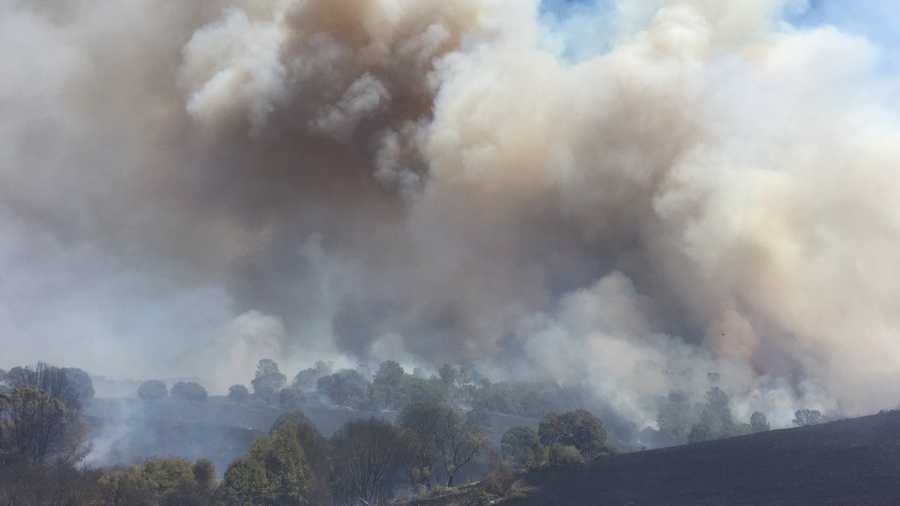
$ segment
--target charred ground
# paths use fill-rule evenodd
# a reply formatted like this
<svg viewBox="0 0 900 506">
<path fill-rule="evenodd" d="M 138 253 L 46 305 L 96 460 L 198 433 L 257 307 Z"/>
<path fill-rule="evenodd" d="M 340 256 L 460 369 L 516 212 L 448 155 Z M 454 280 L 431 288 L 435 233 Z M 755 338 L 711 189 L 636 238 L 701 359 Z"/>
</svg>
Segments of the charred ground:
<svg viewBox="0 0 900 506">
<path fill-rule="evenodd" d="M 900 412 L 892 411 L 869 416 L 792 429 L 779 430 L 715 441 L 608 457 L 580 466 L 542 468 L 522 475 L 500 503 L 513 506 L 559 506 L 596 505 L 613 506 L 704 505 L 713 506 L 762 505 L 843 505 L 866 506 L 895 505 L 900 501 Z M 468 504 L 478 495 L 486 496 L 487 484 L 439 497 L 414 503 L 434 505 Z"/>
</svg>

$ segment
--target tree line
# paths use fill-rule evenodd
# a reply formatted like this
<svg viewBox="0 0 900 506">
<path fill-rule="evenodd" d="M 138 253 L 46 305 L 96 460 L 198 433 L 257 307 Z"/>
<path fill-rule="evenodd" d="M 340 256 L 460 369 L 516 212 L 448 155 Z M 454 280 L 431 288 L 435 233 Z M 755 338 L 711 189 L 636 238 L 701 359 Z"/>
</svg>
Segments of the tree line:
<svg viewBox="0 0 900 506">
<path fill-rule="evenodd" d="M 548 413 L 574 409 L 586 405 L 587 393 L 578 388 L 565 387 L 549 382 L 493 382 L 470 366 L 443 365 L 436 373 L 429 376 L 417 370 L 411 374 L 395 361 L 383 361 L 374 372 L 355 369 L 334 370 L 330 363 L 319 361 L 312 367 L 299 371 L 290 382 L 275 360 L 263 359 L 257 365 L 256 371 L 248 386 L 237 384 L 229 388 L 227 398 L 234 402 L 259 402 L 287 409 L 303 408 L 304 403 L 323 401 L 336 406 L 371 412 L 390 411 L 398 412 L 411 403 L 427 401 L 452 404 L 472 409 L 533 418 L 539 418 Z M 205 401 L 209 395 L 202 386 L 193 382 L 178 382 L 169 390 L 162 381 L 153 380 L 142 383 L 136 393 L 144 400 L 157 400 L 170 396 L 184 400 Z"/>
<path fill-rule="evenodd" d="M 0 505 L 123 505 L 334 505 L 383 504 L 400 493 L 418 493 L 455 485 L 460 474 L 479 459 L 489 458 L 497 468 L 572 464 L 611 454 L 602 422 L 585 410 L 546 415 L 537 429 L 519 426 L 505 433 L 500 448 L 492 448 L 487 433 L 487 420 L 475 411 L 465 412 L 449 402 L 428 399 L 406 402 L 393 421 L 374 417 L 349 422 L 326 439 L 300 410 L 283 414 L 273 425 L 268 434 L 257 439 L 243 456 L 231 463 L 219 481 L 212 463 L 205 459 L 192 462 L 177 458 L 150 459 L 141 464 L 104 469 L 90 469 L 80 464 L 89 449 L 87 442 L 88 425 L 80 409 L 94 395 L 86 373 L 41 364 L 32 368 L 18 368 L 3 375 L 3 392 L 0 396 Z"/>
</svg>

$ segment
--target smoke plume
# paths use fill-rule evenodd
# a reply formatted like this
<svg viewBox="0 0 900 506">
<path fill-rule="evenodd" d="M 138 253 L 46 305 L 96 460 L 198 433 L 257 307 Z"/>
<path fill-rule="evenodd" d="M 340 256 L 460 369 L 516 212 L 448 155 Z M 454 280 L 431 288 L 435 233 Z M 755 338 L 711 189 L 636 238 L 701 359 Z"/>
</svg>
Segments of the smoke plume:
<svg viewBox="0 0 900 506">
<path fill-rule="evenodd" d="M 45 359 L 111 374 L 204 374 L 218 389 L 245 378 L 263 354 L 297 367 L 327 356 L 424 364 L 475 360 L 502 375 L 584 383 L 631 421 L 651 423 L 657 401 L 673 388 L 700 395 L 713 381 L 727 386 L 744 410 L 788 411 L 798 404 L 857 413 L 892 405 L 900 392 L 900 211 L 898 85 L 877 43 L 828 25 L 800 26 L 785 20 L 809 7 L 792 0 L 648 0 L 576 5 L 567 16 L 549 15 L 537 0 L 221 0 L 194 2 L 59 0 L 54 2 L 0 1 L 0 225 L 0 329 L 8 363 Z"/>
</svg>

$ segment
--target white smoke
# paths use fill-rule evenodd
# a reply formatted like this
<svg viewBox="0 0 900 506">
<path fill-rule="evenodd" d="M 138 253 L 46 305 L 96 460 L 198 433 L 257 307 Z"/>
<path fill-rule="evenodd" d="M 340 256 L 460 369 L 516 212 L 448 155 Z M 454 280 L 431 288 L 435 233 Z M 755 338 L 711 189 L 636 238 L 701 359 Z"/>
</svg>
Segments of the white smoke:
<svg viewBox="0 0 900 506">
<path fill-rule="evenodd" d="M 10 280 L 0 290 L 10 361 L 63 360 L 110 372 L 109 361 L 141 361 L 147 372 L 197 366 L 196 356 L 247 376 L 256 357 L 268 354 L 295 365 L 332 352 L 362 359 L 392 355 L 434 363 L 479 359 L 503 365 L 510 375 L 532 374 L 588 385 L 624 415 L 642 425 L 653 420 L 656 402 L 673 388 L 699 395 L 715 381 L 734 392 L 740 413 L 763 408 L 784 419 L 795 404 L 857 413 L 893 405 L 900 390 L 900 272 L 895 266 L 900 240 L 897 79 L 881 71 L 882 51 L 869 40 L 831 27 L 795 28 L 781 14 L 805 9 L 802 1 L 622 0 L 606 12 L 585 5 L 548 24 L 536 0 L 226 0 L 166 5 L 147 0 L 106 3 L 84 0 L 37 4 L 7 0 L 0 8 L 1 75 L 0 220 L 9 230 L 0 241 L 0 257 Z M 15 336 L 26 335 L 54 350 L 49 355 Z M 208 373 L 217 386 L 235 380 Z M 589 29 L 601 21 L 609 36 Z"/>
</svg>

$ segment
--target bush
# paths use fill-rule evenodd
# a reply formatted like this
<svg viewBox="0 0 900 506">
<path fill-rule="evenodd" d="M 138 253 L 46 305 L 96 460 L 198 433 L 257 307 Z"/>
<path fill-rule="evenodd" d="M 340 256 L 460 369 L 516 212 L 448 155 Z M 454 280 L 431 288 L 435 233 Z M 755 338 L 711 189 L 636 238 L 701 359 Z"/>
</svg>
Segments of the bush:
<svg viewBox="0 0 900 506">
<path fill-rule="evenodd" d="M 139 397 L 144 400 L 156 400 L 164 398 L 168 395 L 168 389 L 163 381 L 153 380 L 143 382 L 138 389 L 137 393 Z"/>
<path fill-rule="evenodd" d="M 548 450 L 548 458 L 551 465 L 560 466 L 565 466 L 580 465 L 585 463 L 584 457 L 580 451 L 575 446 L 558 444 L 552 444 Z"/>
<path fill-rule="evenodd" d="M 495 496 L 503 498 L 508 496 L 519 477 L 508 468 L 501 467 L 489 473 L 482 481 L 482 488 L 488 493 Z"/>
<path fill-rule="evenodd" d="M 752 414 L 750 424 L 751 432 L 754 433 L 769 431 L 770 427 L 769 423 L 765 414 L 757 411 Z"/>
<path fill-rule="evenodd" d="M 819 410 L 802 409 L 795 411 L 795 418 L 792 422 L 798 426 L 807 426 L 819 424 L 825 422 L 825 420 L 822 414 Z"/>
<path fill-rule="evenodd" d="M 502 436 L 501 443 L 501 453 L 504 460 L 518 467 L 528 467 L 540 464 L 543 459 L 543 447 L 542 447 L 536 431 L 529 427 L 514 427 L 509 430 Z"/>
<path fill-rule="evenodd" d="M 607 432 L 602 423 L 591 412 L 584 410 L 575 410 L 558 415 L 554 414 L 547 415 L 540 423 L 538 432 L 541 443 L 548 446 L 555 444 L 575 447 L 585 459 L 589 460 L 601 455 L 609 453 L 606 447 Z"/>
</svg>

